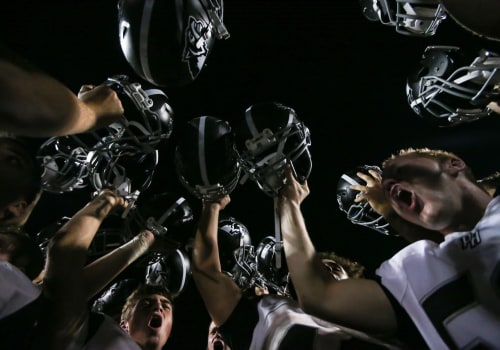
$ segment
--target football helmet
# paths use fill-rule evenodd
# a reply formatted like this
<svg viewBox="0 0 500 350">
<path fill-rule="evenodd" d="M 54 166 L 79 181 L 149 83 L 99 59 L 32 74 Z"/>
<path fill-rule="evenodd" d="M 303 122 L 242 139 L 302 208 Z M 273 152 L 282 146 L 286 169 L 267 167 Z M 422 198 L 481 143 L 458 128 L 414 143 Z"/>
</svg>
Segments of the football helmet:
<svg viewBox="0 0 500 350">
<path fill-rule="evenodd" d="M 60 193 L 86 186 L 88 181 L 97 192 L 104 188 L 113 188 L 129 200 L 136 199 L 139 193 L 149 187 L 158 162 L 158 148 L 161 140 L 170 138 L 173 126 L 173 113 L 166 95 L 159 89 L 143 89 L 140 83 L 132 83 L 126 75 L 117 75 L 107 79 L 104 83 L 116 91 L 125 110 L 121 120 L 101 129 L 82 134 L 51 138 L 40 146 L 37 157 L 45 170 L 42 176 L 44 189 L 53 192 Z"/>
<path fill-rule="evenodd" d="M 374 170 L 382 175 L 382 171 L 378 166 L 362 165 L 343 173 L 337 183 L 337 200 L 340 210 L 346 213 L 347 217 L 352 223 L 373 229 L 374 230 L 385 235 L 396 235 L 394 231 L 386 220 L 371 207 L 367 201 L 356 203 L 355 199 L 361 193 L 358 191 L 350 188 L 351 185 L 366 185 L 365 181 L 356 175 L 359 172 L 368 174 L 368 170 Z"/>
<path fill-rule="evenodd" d="M 236 137 L 236 145 L 244 175 L 241 180 L 242 184 L 248 179 L 254 181 L 263 192 L 272 197 L 278 196 L 279 190 L 283 187 L 285 178 L 285 165 L 289 163 L 296 179 L 301 182 L 305 181 L 309 176 L 312 168 L 310 149 L 311 142 L 309 129 L 297 117 L 296 113 L 292 108 L 276 102 L 254 104 L 246 109 L 243 121 L 235 131 Z"/>
<path fill-rule="evenodd" d="M 125 278 L 115 282 L 99 295 L 99 297 L 95 299 L 92 305 L 91 310 L 98 313 L 103 313 L 109 316 L 119 323 L 120 322 L 122 309 L 127 299 L 133 291 L 141 285 L 141 281 L 135 278 Z"/>
<path fill-rule="evenodd" d="M 384 25 L 393 26 L 398 33 L 411 36 L 427 37 L 435 34 L 438 27 L 443 20 L 447 18 L 446 13 L 439 0 L 360 0 L 364 16 L 371 21 L 378 21 Z"/>
<path fill-rule="evenodd" d="M 223 23 L 223 0 L 189 0 L 173 1 L 147 0 L 143 1 L 129 0 L 118 0 L 118 14 L 119 38 L 122 51 L 127 61 L 137 74 L 149 82 L 158 86 L 173 87 L 185 86 L 195 80 L 203 68 L 216 40 L 229 38 L 229 34 Z"/>
<path fill-rule="evenodd" d="M 177 249 L 174 251 L 167 254 L 154 253 L 151 258 L 150 258 L 146 268 L 145 281 L 146 284 L 157 284 L 164 285 L 173 295 L 179 295 L 185 288 L 191 276 L 191 267 L 188 255 L 183 250 Z"/>
<path fill-rule="evenodd" d="M 236 264 L 235 251 L 239 248 L 247 246 L 251 246 L 251 238 L 247 227 L 233 217 L 230 217 L 219 220 L 218 226 L 218 243 L 219 257 L 222 270 L 230 273 L 234 273 L 234 269 Z"/>
<path fill-rule="evenodd" d="M 228 122 L 211 116 L 203 116 L 192 119 L 186 124 L 175 150 L 175 167 L 179 180 L 188 191 L 198 198 L 211 201 L 217 200 L 232 192 L 238 183 L 240 172 L 237 153 L 234 144 L 234 134 Z"/>
<path fill-rule="evenodd" d="M 500 57 L 495 53 L 481 49 L 478 55 L 470 55 L 458 47 L 452 46 L 429 46 L 425 49 L 420 62 L 421 66 L 407 78 L 406 91 L 409 105 L 417 115 L 441 127 L 451 126 L 466 122 L 471 122 L 490 115 L 494 113 L 487 106 L 490 101 L 497 101 L 500 97 L 499 85 L 500 81 Z"/>
<path fill-rule="evenodd" d="M 87 166 L 87 158 L 90 150 L 90 146 L 82 143 L 79 137 L 75 135 L 68 135 L 70 136 L 53 137 L 47 140 L 40 146 L 36 157 L 42 168 L 42 187 L 45 191 L 53 193 L 60 193 L 69 192 L 75 189 L 84 188 L 88 185 L 89 168 Z"/>
<path fill-rule="evenodd" d="M 277 267 L 276 259 L 277 255 L 277 250 L 283 251 L 283 242 L 278 242 L 274 236 L 265 236 L 259 243 L 256 249 L 257 265 L 257 269 L 262 277 L 265 285 L 274 292 L 279 294 L 288 295 L 288 286 L 290 279 L 288 268 L 286 263 L 286 259 L 282 259 L 281 267 Z"/>
</svg>

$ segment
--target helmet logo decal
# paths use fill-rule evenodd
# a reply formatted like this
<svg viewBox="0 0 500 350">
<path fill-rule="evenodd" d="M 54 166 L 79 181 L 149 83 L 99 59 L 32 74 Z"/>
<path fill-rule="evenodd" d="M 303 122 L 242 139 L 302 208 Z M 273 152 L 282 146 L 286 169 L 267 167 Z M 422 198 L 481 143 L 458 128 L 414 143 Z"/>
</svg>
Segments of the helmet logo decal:
<svg viewBox="0 0 500 350">
<path fill-rule="evenodd" d="M 212 25 L 202 22 L 191 16 L 189 16 L 186 30 L 185 31 L 185 45 L 183 55 L 183 61 L 187 62 L 190 75 L 193 79 L 198 75 L 202 68 L 206 57 L 208 53 L 207 44 L 207 39 L 211 38 Z"/>
</svg>

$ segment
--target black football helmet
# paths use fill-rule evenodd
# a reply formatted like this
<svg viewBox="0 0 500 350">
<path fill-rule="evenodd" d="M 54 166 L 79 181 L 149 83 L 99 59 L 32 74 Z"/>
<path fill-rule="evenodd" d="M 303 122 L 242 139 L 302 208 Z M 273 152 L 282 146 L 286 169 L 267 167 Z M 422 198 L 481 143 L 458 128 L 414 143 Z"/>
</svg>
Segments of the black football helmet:
<svg viewBox="0 0 500 350">
<path fill-rule="evenodd" d="M 115 189 L 129 200 L 136 199 L 138 194 L 149 187 L 158 162 L 158 148 L 161 141 L 170 137 L 173 127 L 173 113 L 166 95 L 159 89 L 143 89 L 141 84 L 132 82 L 124 75 L 118 75 L 109 78 L 103 83 L 116 91 L 121 101 L 125 111 L 121 120 L 103 128 L 82 134 L 51 138 L 40 146 L 37 157 L 44 168 L 42 179 L 44 190 L 57 193 L 65 192 L 91 184 L 96 191 L 106 188 Z"/>
<path fill-rule="evenodd" d="M 470 55 L 458 47 L 452 46 L 427 46 L 420 61 L 421 67 L 408 77 L 407 81 L 406 90 L 409 105 L 417 115 L 441 127 L 451 126 L 466 122 L 471 122 L 490 115 L 494 113 L 487 106 L 489 102 L 496 101 L 500 98 L 499 84 L 500 80 L 500 57 L 495 53 L 481 49 L 478 55 Z"/>
<path fill-rule="evenodd" d="M 158 86 L 171 87 L 178 87 L 186 85 L 195 80 L 203 68 L 216 40 L 229 38 L 229 34 L 223 23 L 223 0 L 182 0 L 178 1 L 150 0 L 143 1 L 131 0 L 118 0 L 118 12 L 119 38 L 122 51 L 127 61 L 137 74 L 149 82 Z"/>
<path fill-rule="evenodd" d="M 91 309 L 94 312 L 106 314 L 112 318 L 118 323 L 120 322 L 122 309 L 127 299 L 134 290 L 139 287 L 142 283 L 141 281 L 135 278 L 125 278 L 113 283 L 96 298 L 93 303 Z"/>
<path fill-rule="evenodd" d="M 159 284 L 165 286 L 173 294 L 177 296 L 185 289 L 191 277 L 191 267 L 188 255 L 182 249 L 177 249 L 174 251 L 167 254 L 154 253 L 149 260 L 146 268 L 145 281 L 146 284 Z"/>
<path fill-rule="evenodd" d="M 229 218 L 220 219 L 218 225 L 218 241 L 219 257 L 222 270 L 230 273 L 234 273 L 236 263 L 235 252 L 239 248 L 252 245 L 250 234 L 246 226 L 233 217 L 227 217 Z"/>
<path fill-rule="evenodd" d="M 365 181 L 356 175 L 357 172 L 368 174 L 368 170 L 374 170 L 381 174 L 382 170 L 377 166 L 363 165 L 345 172 L 338 181 L 337 186 L 337 200 L 340 210 L 346 213 L 347 217 L 352 223 L 373 229 L 374 230 L 385 235 L 396 235 L 396 234 L 387 221 L 370 206 L 366 201 L 357 203 L 354 201 L 360 192 L 357 191 L 350 188 L 351 185 L 366 185 Z"/>
<path fill-rule="evenodd" d="M 263 192 L 272 197 L 276 197 L 283 186 L 285 178 L 284 168 L 287 163 L 291 164 L 292 170 L 297 180 L 303 182 L 309 177 L 312 167 L 310 148 L 311 142 L 309 129 L 297 117 L 296 113 L 292 108 L 276 102 L 253 104 L 246 109 L 243 121 L 235 131 L 236 135 L 236 144 L 242 169 L 244 173 L 241 183 L 245 182 L 248 178 L 254 181 Z"/>
<path fill-rule="evenodd" d="M 360 0 L 363 13 L 368 20 L 373 21 L 378 21 L 384 25 L 393 26 L 398 33 L 411 36 L 426 37 L 434 35 L 441 22 L 447 17 L 444 9 L 439 0 Z"/>
<path fill-rule="evenodd" d="M 280 260 L 282 260 L 281 266 L 277 267 L 276 258 L 277 260 L 277 250 L 283 251 L 283 242 L 278 242 L 274 236 L 265 236 L 259 243 L 256 249 L 257 265 L 257 269 L 262 277 L 265 285 L 274 292 L 284 295 L 288 295 L 288 285 L 290 280 L 290 276 L 285 258 Z"/>
<path fill-rule="evenodd" d="M 180 181 L 187 190 L 198 198 L 211 201 L 219 199 L 233 191 L 238 183 L 240 172 L 237 153 L 234 144 L 234 134 L 228 122 L 211 116 L 202 116 L 190 120 L 182 131 L 175 152 L 175 167 Z"/>
</svg>

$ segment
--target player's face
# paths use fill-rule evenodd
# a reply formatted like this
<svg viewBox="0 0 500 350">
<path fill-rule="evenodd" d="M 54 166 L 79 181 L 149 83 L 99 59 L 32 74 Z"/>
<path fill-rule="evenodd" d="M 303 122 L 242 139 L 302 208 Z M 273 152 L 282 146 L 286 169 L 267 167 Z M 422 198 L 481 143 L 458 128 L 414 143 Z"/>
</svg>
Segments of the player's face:
<svg viewBox="0 0 500 350">
<path fill-rule="evenodd" d="M 225 342 L 218 330 L 217 326 L 212 322 L 211 321 L 209 328 L 208 337 L 208 341 L 207 350 L 230 350 L 230 348 Z"/>
<path fill-rule="evenodd" d="M 166 343 L 171 332 L 173 320 L 173 310 L 172 305 L 169 299 L 162 295 L 156 294 L 142 297 L 136 304 L 132 310 L 131 316 L 128 322 L 128 332 L 135 342 L 144 348 L 149 348 L 153 347 L 160 348 Z"/>
<path fill-rule="evenodd" d="M 383 179 L 383 188 L 395 212 L 404 219 L 415 224 L 431 230 L 444 231 L 457 219 L 457 215 L 463 206 L 461 202 L 461 187 L 457 176 L 453 176 L 454 172 L 460 168 L 460 160 L 452 159 L 440 161 L 432 158 L 415 155 L 405 155 L 390 161 L 384 170 Z"/>
</svg>

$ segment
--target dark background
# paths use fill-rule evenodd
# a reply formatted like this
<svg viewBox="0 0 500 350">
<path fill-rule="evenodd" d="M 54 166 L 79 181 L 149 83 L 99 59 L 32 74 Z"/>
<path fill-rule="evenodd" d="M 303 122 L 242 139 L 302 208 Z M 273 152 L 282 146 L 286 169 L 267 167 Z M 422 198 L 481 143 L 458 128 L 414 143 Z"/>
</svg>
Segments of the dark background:
<svg viewBox="0 0 500 350">
<path fill-rule="evenodd" d="M 271 98 L 293 107 L 311 131 L 313 168 L 309 181 L 311 193 L 302 206 L 310 234 L 318 250 L 332 250 L 363 263 L 369 272 L 405 244 L 399 238 L 385 237 L 372 230 L 352 225 L 339 209 L 336 200 L 336 184 L 342 172 L 361 164 L 377 164 L 402 147 L 438 147 L 457 153 L 482 177 L 499 169 L 498 160 L 500 120 L 494 117 L 451 128 L 436 128 L 414 115 L 406 103 L 405 80 L 427 45 L 454 45 L 500 51 L 499 43 L 480 39 L 457 25 L 449 17 L 442 24 L 433 38 L 416 38 L 397 34 L 394 29 L 365 19 L 357 0 L 314 1 L 253 0 L 255 1 L 226 1 L 224 21 L 231 35 L 227 41 L 217 41 L 204 69 L 195 82 L 183 88 L 165 89 L 175 113 L 174 127 L 200 115 L 211 115 L 234 122 L 240 119 L 244 110 L 253 103 Z M 99 84 L 113 74 L 127 74 L 141 83 L 124 58 L 118 41 L 116 1 L 97 0 L 77 1 L 21 1 L 3 3 L 0 7 L 0 40 L 76 92 L 82 84 Z M 173 332 L 167 348 L 203 349 L 206 343 L 208 317 L 192 281 L 178 299 Z M 231 195 L 232 201 L 225 212 L 246 224 L 255 243 L 265 236 L 274 234 L 273 200 L 258 189 L 253 182 L 237 187 Z M 63 195 L 45 194 L 27 226 L 35 232 L 64 215 L 71 215 L 89 199 L 89 191 L 77 190 Z M 174 144 L 167 142 L 160 151 L 160 165 L 148 193 L 169 192 L 186 197 L 194 210 L 196 221 L 200 202 L 183 190 L 175 176 L 171 154 Z"/>
</svg>

